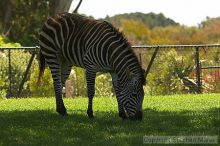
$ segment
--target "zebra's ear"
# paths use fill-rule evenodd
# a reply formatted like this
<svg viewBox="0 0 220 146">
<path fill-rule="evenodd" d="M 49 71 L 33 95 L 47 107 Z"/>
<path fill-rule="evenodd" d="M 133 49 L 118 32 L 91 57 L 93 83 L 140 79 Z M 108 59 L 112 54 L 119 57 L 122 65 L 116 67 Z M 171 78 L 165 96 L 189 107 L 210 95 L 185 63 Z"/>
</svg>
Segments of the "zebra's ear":
<svg viewBox="0 0 220 146">
<path fill-rule="evenodd" d="M 132 79 L 134 75 L 131 71 L 130 73 L 130 70 L 127 70 L 126 73 L 129 81 L 132 80 Z"/>
<path fill-rule="evenodd" d="M 144 71 L 146 70 L 142 68 L 142 72 L 144 75 L 146 71 Z"/>
</svg>

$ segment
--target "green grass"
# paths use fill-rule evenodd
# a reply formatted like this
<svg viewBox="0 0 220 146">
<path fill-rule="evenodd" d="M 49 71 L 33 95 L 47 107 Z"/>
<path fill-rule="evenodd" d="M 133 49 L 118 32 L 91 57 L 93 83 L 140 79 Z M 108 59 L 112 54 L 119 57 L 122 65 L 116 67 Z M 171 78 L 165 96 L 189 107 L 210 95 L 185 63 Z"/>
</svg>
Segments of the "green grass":
<svg viewBox="0 0 220 146">
<path fill-rule="evenodd" d="M 187 136 L 194 135 L 198 136 L 207 135 L 219 135 L 220 119 L 219 120 L 220 102 L 220 94 L 213 94 L 207 95 L 188 95 L 160 96 L 146 97 L 144 101 L 144 118 L 142 122 L 136 121 L 122 120 L 118 117 L 116 99 L 113 97 L 94 97 L 94 111 L 95 119 L 92 120 L 87 118 L 86 114 L 87 104 L 87 98 L 65 99 L 65 104 L 67 108 L 69 116 L 64 118 L 58 115 L 55 111 L 55 98 L 29 98 L 0 100 L 0 146 L 34 145 L 38 146 L 43 145 L 58 145 L 62 146 L 67 145 L 107 145 L 118 145 L 122 146 L 131 145 L 143 145 L 143 136 L 147 135 L 162 136 L 180 136 L 184 135 Z"/>
</svg>

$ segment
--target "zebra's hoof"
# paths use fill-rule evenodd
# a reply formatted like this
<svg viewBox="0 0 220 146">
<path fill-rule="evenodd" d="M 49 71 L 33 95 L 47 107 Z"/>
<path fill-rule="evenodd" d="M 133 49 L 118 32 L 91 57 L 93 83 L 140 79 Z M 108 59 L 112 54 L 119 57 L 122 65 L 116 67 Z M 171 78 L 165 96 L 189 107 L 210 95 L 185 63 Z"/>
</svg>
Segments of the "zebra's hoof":
<svg viewBox="0 0 220 146">
<path fill-rule="evenodd" d="M 137 120 L 135 121 L 139 120 L 137 121 L 142 121 L 143 117 L 143 115 L 142 111 L 137 111 L 135 115 L 133 117 L 129 117 L 130 120 Z"/>
<path fill-rule="evenodd" d="M 89 118 L 89 119 L 93 119 L 94 118 L 93 113 L 93 111 L 91 110 L 87 110 L 87 114 Z"/>
<path fill-rule="evenodd" d="M 91 115 L 87 117 L 89 117 L 89 119 L 94 119 L 94 117 L 95 116 Z"/>
<path fill-rule="evenodd" d="M 65 108 L 63 109 L 57 109 L 56 111 L 62 116 L 68 116 L 66 109 Z"/>
<path fill-rule="evenodd" d="M 119 118 L 120 116 L 123 120 L 127 119 L 127 117 L 125 113 L 126 112 L 119 112 Z"/>
</svg>

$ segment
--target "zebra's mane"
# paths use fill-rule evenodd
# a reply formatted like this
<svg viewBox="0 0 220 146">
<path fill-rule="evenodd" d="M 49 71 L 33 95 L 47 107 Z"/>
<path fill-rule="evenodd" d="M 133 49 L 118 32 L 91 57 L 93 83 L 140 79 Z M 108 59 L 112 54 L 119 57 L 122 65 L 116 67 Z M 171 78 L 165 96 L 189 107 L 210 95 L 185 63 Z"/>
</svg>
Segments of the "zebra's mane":
<svg viewBox="0 0 220 146">
<path fill-rule="evenodd" d="M 107 21 L 104 21 L 104 23 L 106 23 L 108 27 L 110 27 L 112 30 L 117 36 L 117 37 L 121 39 L 121 41 L 124 41 L 121 43 L 127 44 L 125 45 L 129 46 L 129 48 L 131 48 L 131 44 L 130 43 L 126 37 L 123 32 L 122 32 L 117 28 L 113 25 Z"/>
</svg>

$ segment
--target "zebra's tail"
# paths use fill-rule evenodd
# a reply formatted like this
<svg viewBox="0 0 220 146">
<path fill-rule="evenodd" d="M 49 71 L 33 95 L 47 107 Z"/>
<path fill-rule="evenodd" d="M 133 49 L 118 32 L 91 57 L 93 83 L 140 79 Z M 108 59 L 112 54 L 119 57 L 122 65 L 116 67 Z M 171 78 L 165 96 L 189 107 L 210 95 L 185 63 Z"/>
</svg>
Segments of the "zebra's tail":
<svg viewBox="0 0 220 146">
<path fill-rule="evenodd" d="M 41 51 L 39 53 L 39 74 L 37 83 L 38 87 L 41 83 L 45 68 L 45 59 Z"/>
</svg>

